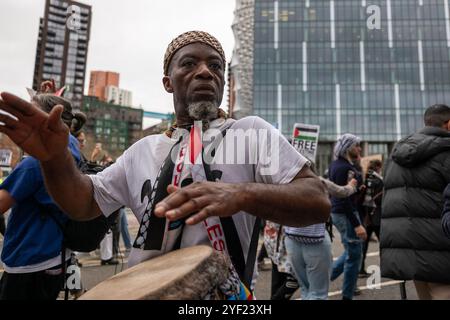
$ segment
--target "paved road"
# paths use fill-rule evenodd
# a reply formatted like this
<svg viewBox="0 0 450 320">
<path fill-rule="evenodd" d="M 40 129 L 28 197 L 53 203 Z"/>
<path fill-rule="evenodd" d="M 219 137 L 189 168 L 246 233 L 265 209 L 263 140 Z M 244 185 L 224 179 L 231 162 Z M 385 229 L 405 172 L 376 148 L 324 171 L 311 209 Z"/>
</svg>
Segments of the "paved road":
<svg viewBox="0 0 450 320">
<path fill-rule="evenodd" d="M 399 285 L 397 281 L 393 281 L 390 279 L 381 278 L 381 289 L 370 289 L 367 285 L 367 279 L 358 279 L 358 286 L 361 290 L 362 294 L 355 297 L 355 300 L 400 300 L 401 298 Z M 91 288 L 96 284 L 113 275 L 120 270 L 122 266 L 115 267 L 113 266 L 99 266 L 98 259 L 84 259 L 84 265 L 90 265 L 89 267 L 82 267 L 83 282 L 87 288 Z M 255 294 L 258 299 L 266 300 L 270 298 L 270 291 L 271 271 L 263 271 L 259 271 Z M 366 262 L 366 266 L 375 265 L 379 265 L 378 246 L 378 242 L 371 242 L 369 246 L 369 253 Z M 342 283 L 342 276 L 332 283 L 331 283 L 329 296 L 330 300 L 336 300 L 341 299 L 340 290 Z M 413 300 L 418 299 L 412 282 L 407 282 L 406 289 L 408 299 Z M 333 243 L 333 256 L 336 257 L 340 255 L 343 250 L 338 237 Z M 298 299 L 300 295 L 298 290 L 292 299 Z"/>
<path fill-rule="evenodd" d="M 126 257 L 122 258 L 122 263 L 116 266 L 101 266 L 97 253 L 93 252 L 80 258 L 83 265 L 81 270 L 84 287 L 89 289 L 104 280 L 125 269 L 127 261 Z M 362 294 L 355 297 L 355 300 L 366 300 L 370 299 L 379 300 L 397 300 L 401 299 L 399 285 L 396 281 L 382 278 L 380 289 L 369 289 L 367 286 L 367 279 L 358 279 L 358 286 L 361 290 Z M 258 299 L 270 299 L 270 293 L 271 271 L 259 271 L 255 294 Z M 378 242 L 370 242 L 368 257 L 366 261 L 366 266 L 374 265 L 379 266 L 378 246 Z M 342 276 L 331 284 L 330 289 L 329 298 L 333 300 L 337 299 L 341 299 L 340 290 L 342 283 Z M 338 257 L 342 251 L 342 246 L 337 232 L 335 232 L 335 238 L 332 248 L 334 257 Z M 130 232 L 133 237 L 137 233 L 138 223 L 130 211 L 128 216 Z M 406 288 L 408 299 L 418 299 L 412 282 L 407 282 Z M 300 295 L 298 290 L 293 298 L 298 299 Z M 0 250 L 2 243 L 2 239 L 0 239 Z M 4 270 L 0 266 L 0 273 Z"/>
<path fill-rule="evenodd" d="M 361 290 L 361 295 L 353 297 L 356 300 L 401 300 L 399 281 L 392 281 L 391 279 L 381 278 L 381 289 L 370 289 L 371 283 L 367 284 L 367 278 L 358 279 L 358 286 Z M 270 299 L 270 291 L 271 271 L 261 271 L 259 274 L 255 292 L 258 299 Z M 370 242 L 369 246 L 368 255 L 366 262 L 366 268 L 371 265 L 379 266 L 379 257 L 378 242 Z M 329 297 L 330 300 L 338 300 L 342 298 L 340 292 L 342 285 L 342 281 L 343 275 L 330 284 Z M 336 237 L 333 242 L 332 249 L 334 258 L 338 257 L 342 252 L 343 250 L 337 230 L 333 233 Z M 418 299 L 412 282 L 407 282 L 406 287 L 407 298 L 413 300 Z M 299 290 L 293 295 L 293 299 L 299 299 L 300 295 Z"/>
</svg>

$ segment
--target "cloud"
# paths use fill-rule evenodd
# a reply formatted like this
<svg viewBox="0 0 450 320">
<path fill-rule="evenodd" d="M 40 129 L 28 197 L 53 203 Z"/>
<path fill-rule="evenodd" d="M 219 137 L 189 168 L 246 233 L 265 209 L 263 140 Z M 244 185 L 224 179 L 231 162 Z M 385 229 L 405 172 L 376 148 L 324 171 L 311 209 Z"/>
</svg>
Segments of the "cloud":
<svg viewBox="0 0 450 320">
<path fill-rule="evenodd" d="M 235 5 L 235 0 L 168 0 L 160 1 L 138 0 L 125 1 L 121 0 L 85 0 L 81 2 L 91 5 L 93 14 L 89 47 L 85 91 L 87 92 L 90 70 L 104 70 L 120 72 L 120 86 L 133 92 L 133 105 L 141 105 L 145 109 L 164 113 L 173 111 L 171 95 L 165 92 L 161 83 L 164 53 L 169 42 L 180 33 L 191 30 L 202 30 L 210 32 L 222 42 L 228 61 L 230 58 L 234 43 L 231 27 Z M 1 0 L 0 5 L 0 91 L 10 91 L 26 97 L 25 87 L 32 85 L 39 19 L 44 13 L 45 0 Z"/>
</svg>

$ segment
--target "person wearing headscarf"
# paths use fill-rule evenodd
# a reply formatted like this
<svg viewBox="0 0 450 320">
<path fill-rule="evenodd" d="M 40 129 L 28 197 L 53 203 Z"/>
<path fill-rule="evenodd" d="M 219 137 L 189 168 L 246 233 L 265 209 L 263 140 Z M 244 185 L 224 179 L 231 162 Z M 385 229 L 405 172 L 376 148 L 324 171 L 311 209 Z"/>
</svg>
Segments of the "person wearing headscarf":
<svg viewBox="0 0 450 320">
<path fill-rule="evenodd" d="M 353 147 L 359 147 L 361 140 L 360 138 L 352 134 L 346 133 L 339 138 L 336 143 L 333 150 L 334 160 L 341 158 L 345 159 L 349 158 L 349 162 L 353 163 L 354 159 L 360 152 L 360 149 L 357 155 L 357 150 Z"/>
<path fill-rule="evenodd" d="M 362 256 L 362 241 L 367 237 L 366 232 L 359 218 L 358 212 L 355 206 L 354 195 L 344 198 L 331 197 L 332 208 L 331 213 L 333 223 L 341 235 L 342 243 L 345 249 L 343 253 L 333 264 L 331 276 L 331 282 L 343 273 L 344 277 L 342 295 L 342 299 L 353 299 L 354 294 L 356 287 Z M 333 154 L 335 159 L 331 164 L 329 170 L 329 179 L 336 184 L 342 186 L 346 185 L 352 178 L 358 180 L 358 185 L 362 185 L 362 179 L 361 175 L 354 165 L 355 161 L 360 158 L 361 149 L 360 144 L 360 138 L 352 134 L 346 133 L 339 138 L 335 145 Z"/>
</svg>

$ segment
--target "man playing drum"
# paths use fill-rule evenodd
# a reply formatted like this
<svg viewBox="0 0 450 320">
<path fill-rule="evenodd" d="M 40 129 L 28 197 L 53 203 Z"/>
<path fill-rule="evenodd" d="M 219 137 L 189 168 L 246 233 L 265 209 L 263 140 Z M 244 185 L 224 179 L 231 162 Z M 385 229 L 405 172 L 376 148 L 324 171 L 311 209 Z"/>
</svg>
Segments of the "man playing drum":
<svg viewBox="0 0 450 320">
<path fill-rule="evenodd" d="M 107 216 L 123 206 L 131 208 L 141 225 L 129 258 L 131 266 L 175 249 L 205 244 L 230 254 L 232 262 L 242 281 L 249 287 L 248 275 L 253 274 L 254 260 L 249 255 L 258 217 L 289 226 L 304 226 L 324 222 L 329 218 L 330 204 L 322 183 L 310 170 L 308 161 L 296 151 L 278 131 L 259 117 L 247 117 L 239 120 L 227 119 L 226 114 L 220 109 L 225 83 L 224 77 L 226 62 L 223 50 L 218 40 L 206 32 L 192 31 L 178 36 L 169 45 L 165 54 L 163 83 L 165 91 L 172 93 L 177 125 L 164 134 L 148 136 L 135 143 L 111 166 L 97 175 L 89 176 L 80 173 L 71 157 L 68 147 L 69 130 L 61 120 L 62 107 L 55 107 L 49 115 L 10 93 L 1 93 L 0 108 L 18 119 L 0 113 L 0 131 L 6 134 L 26 152 L 40 160 L 48 191 L 61 208 L 73 219 L 88 220 L 103 214 Z M 238 153 L 229 158 L 230 150 L 236 151 L 236 139 Z"/>
</svg>

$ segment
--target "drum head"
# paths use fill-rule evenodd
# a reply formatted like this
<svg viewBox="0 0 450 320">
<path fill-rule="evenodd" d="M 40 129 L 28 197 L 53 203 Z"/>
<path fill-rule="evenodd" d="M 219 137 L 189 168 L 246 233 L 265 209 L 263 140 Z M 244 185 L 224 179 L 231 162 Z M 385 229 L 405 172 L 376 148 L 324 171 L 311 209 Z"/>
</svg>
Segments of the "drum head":
<svg viewBox="0 0 450 320">
<path fill-rule="evenodd" d="M 81 300 L 136 300 L 167 299 L 188 300 L 204 298 L 208 292 L 216 288 L 229 277 L 229 268 L 230 262 L 226 255 L 219 252 L 208 246 L 195 246 L 177 250 L 141 263 L 118 274 L 100 283 L 80 297 Z"/>
</svg>

